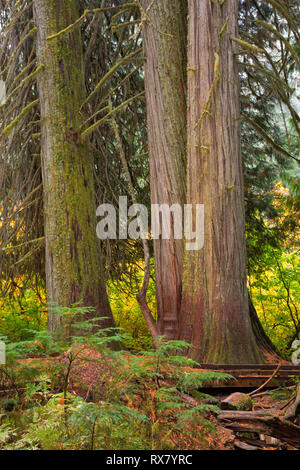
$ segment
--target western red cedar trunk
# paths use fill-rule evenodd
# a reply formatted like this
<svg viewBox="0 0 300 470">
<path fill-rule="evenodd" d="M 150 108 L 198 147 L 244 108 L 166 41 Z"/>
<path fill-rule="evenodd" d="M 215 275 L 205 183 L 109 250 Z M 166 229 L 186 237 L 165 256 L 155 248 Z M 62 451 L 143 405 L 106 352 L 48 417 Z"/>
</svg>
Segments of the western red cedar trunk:
<svg viewBox="0 0 300 470">
<path fill-rule="evenodd" d="M 145 70 L 145 81 L 146 93 L 151 181 L 151 204 L 178 204 L 183 205 L 185 201 L 186 186 L 185 181 L 186 157 L 186 28 L 187 0 L 174 0 L 170 1 L 158 0 L 153 3 L 152 0 L 142 0 L 142 4 L 149 18 L 143 29 L 143 42 L 146 59 Z M 160 333 L 171 339 L 176 336 L 181 298 L 183 259 L 183 241 L 172 238 L 168 240 L 154 240 L 155 268 L 156 275 L 157 295 L 158 325 Z M 147 11 L 148 6 L 152 7 Z"/>
<path fill-rule="evenodd" d="M 44 192 L 44 206 L 46 249 L 46 276 L 48 301 L 65 307 L 81 301 L 84 306 L 95 307 L 94 317 L 107 317 L 101 326 L 113 326 L 113 320 L 102 275 L 100 246 L 96 236 L 96 214 L 93 172 L 93 158 L 88 144 L 80 142 L 79 135 L 82 118 L 78 112 L 85 98 L 85 91 L 83 67 L 83 57 L 80 28 L 78 25 L 66 33 L 51 39 L 47 39 L 75 22 L 79 15 L 77 0 L 34 0 L 35 17 L 38 30 L 38 47 L 37 51 L 39 63 L 44 65 L 38 81 L 42 129 L 42 168 Z M 49 330 L 56 330 L 61 324 L 59 315 L 49 315 Z"/>
<path fill-rule="evenodd" d="M 198 251 L 185 251 L 184 274 L 179 331 L 179 337 L 193 344 L 191 354 L 196 360 L 208 363 L 259 363 L 263 360 L 251 326 L 246 279 L 246 255 L 244 213 L 244 195 L 240 140 L 240 114 L 238 65 L 235 55 L 237 48 L 231 38 L 238 35 L 237 17 L 238 13 L 238 1 L 228 0 L 222 3 L 209 0 L 189 0 L 188 61 L 188 123 L 187 203 L 205 205 L 205 239 L 204 248 Z"/>
</svg>

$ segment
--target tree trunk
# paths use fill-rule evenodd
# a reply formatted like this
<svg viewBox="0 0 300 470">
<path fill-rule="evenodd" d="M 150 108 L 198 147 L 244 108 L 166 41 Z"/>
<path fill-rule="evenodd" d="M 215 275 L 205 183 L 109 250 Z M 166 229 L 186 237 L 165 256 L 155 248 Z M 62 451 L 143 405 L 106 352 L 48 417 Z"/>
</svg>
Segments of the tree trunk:
<svg viewBox="0 0 300 470">
<path fill-rule="evenodd" d="M 204 315 L 197 307 L 197 300 L 194 294 L 200 291 L 211 300 L 217 289 L 215 303 L 220 302 L 219 296 L 224 298 L 224 310 L 217 335 L 220 337 L 225 323 L 231 329 L 231 318 L 235 320 L 234 327 L 229 339 L 224 332 L 224 343 L 220 348 L 223 352 L 214 356 L 217 362 L 231 361 L 232 354 L 236 355 L 235 362 L 261 362 L 262 358 L 257 349 L 256 342 L 262 351 L 274 354 L 274 347 L 264 332 L 252 303 L 250 310 L 250 322 L 247 299 L 245 273 L 245 260 L 243 183 L 241 171 L 240 140 L 239 118 L 238 75 L 237 65 L 234 60 L 230 35 L 237 35 L 237 7 L 231 0 L 230 5 L 218 6 L 207 0 L 200 2 L 190 1 L 189 64 L 188 68 L 189 80 L 189 122 L 189 142 L 194 141 L 194 149 L 189 145 L 189 171 L 186 175 L 186 142 L 187 134 L 186 111 L 186 60 L 187 0 L 177 0 L 172 2 L 143 0 L 142 4 L 148 19 L 143 29 L 144 50 L 147 61 L 145 67 L 145 80 L 147 103 L 151 182 L 151 202 L 158 204 L 167 204 L 191 202 L 204 203 L 200 190 L 208 171 L 210 179 L 206 182 L 205 194 L 210 200 L 208 215 L 212 216 L 214 202 L 216 206 L 215 213 L 227 218 L 223 244 L 222 239 L 226 219 L 219 220 L 215 237 L 210 240 L 211 252 L 205 259 L 212 264 L 217 249 L 227 253 L 218 269 L 225 295 L 218 287 L 209 294 L 203 269 L 204 258 L 196 259 L 204 253 L 186 253 L 184 300 L 181 308 L 184 244 L 179 240 L 154 240 L 157 300 L 159 331 L 170 338 L 179 337 L 195 343 L 196 358 L 201 358 L 199 345 L 202 341 Z M 215 52 L 222 52 L 219 66 L 223 71 L 223 77 L 216 77 L 208 109 L 217 106 L 218 118 L 205 130 L 202 124 L 209 125 L 208 114 L 197 130 L 198 134 L 193 137 L 193 125 L 197 123 L 209 96 L 210 87 L 214 81 Z M 214 144 L 209 150 L 199 147 L 199 131 L 203 140 L 207 132 L 209 139 L 216 131 L 220 125 Z M 218 192 L 212 193 L 217 175 L 213 166 L 218 166 L 219 158 L 223 169 L 228 172 L 220 178 Z M 226 360 L 227 350 L 236 339 L 238 349 L 244 352 L 230 351 Z M 205 235 L 215 229 L 212 220 Z M 227 127 L 227 118 L 233 121 L 231 127 Z M 227 286 L 231 288 L 230 299 L 227 295 Z M 189 196 L 186 202 L 187 183 L 189 188 Z M 204 9 L 205 17 L 197 17 Z M 217 19 L 210 16 L 217 11 Z M 231 301 L 235 302 L 231 315 Z M 200 57 L 201 50 L 205 51 L 205 56 Z M 203 21 L 208 24 L 201 30 Z M 215 159 L 210 168 L 211 156 Z M 255 342 L 250 327 L 251 323 L 255 338 Z M 204 174 L 205 158 L 207 165 Z M 166 33 L 174 36 L 169 38 Z"/>
<path fill-rule="evenodd" d="M 240 114 L 238 65 L 234 55 L 237 51 L 235 44 L 230 38 L 238 35 L 237 17 L 238 11 L 238 2 L 231 0 L 222 3 L 209 0 L 189 0 L 188 65 L 188 133 L 187 202 L 191 204 L 205 204 L 205 236 L 204 249 L 197 251 L 186 251 L 179 333 L 180 338 L 193 344 L 192 357 L 199 361 L 210 363 L 259 363 L 263 361 L 251 326 L 246 279 L 246 254 L 244 216 L 244 195 L 240 141 Z"/>
<path fill-rule="evenodd" d="M 273 362 L 278 361 L 281 357 L 279 352 L 275 346 L 265 332 L 262 326 L 258 316 L 257 312 L 251 299 L 249 294 L 249 307 L 250 317 L 252 328 L 258 344 L 265 357 Z"/>
<path fill-rule="evenodd" d="M 104 327 L 113 326 L 113 320 L 102 275 L 100 246 L 96 236 L 96 213 L 93 174 L 93 158 L 88 144 L 80 142 L 78 135 L 82 118 L 79 112 L 80 107 L 85 98 L 85 91 L 83 67 L 83 57 L 80 26 L 75 27 L 69 31 L 51 39 L 46 39 L 70 25 L 79 17 L 78 4 L 77 0 L 62 1 L 58 0 L 34 0 L 35 17 L 38 30 L 38 47 L 37 51 L 39 63 L 45 66 L 38 79 L 42 129 L 42 168 L 44 192 L 44 206 L 46 249 L 46 277 L 48 302 L 67 307 L 77 302 L 84 306 L 94 307 L 96 311 L 86 317 L 108 317 L 100 323 Z M 49 330 L 55 330 L 61 325 L 60 316 L 56 314 L 49 314 Z"/>
<path fill-rule="evenodd" d="M 186 186 L 185 181 L 186 157 L 186 30 L 187 0 L 174 0 L 170 1 L 158 0 L 153 3 L 152 0 L 142 0 L 142 6 L 149 19 L 145 24 L 143 32 L 144 50 L 146 58 L 145 73 L 145 83 L 146 91 L 151 180 L 151 204 L 166 204 L 170 207 L 174 204 L 178 204 L 182 207 L 185 201 Z M 157 294 L 158 328 L 160 333 L 172 339 L 176 336 L 181 298 L 183 259 L 183 241 L 174 239 L 171 234 L 171 240 L 154 240 L 154 248 Z"/>
</svg>

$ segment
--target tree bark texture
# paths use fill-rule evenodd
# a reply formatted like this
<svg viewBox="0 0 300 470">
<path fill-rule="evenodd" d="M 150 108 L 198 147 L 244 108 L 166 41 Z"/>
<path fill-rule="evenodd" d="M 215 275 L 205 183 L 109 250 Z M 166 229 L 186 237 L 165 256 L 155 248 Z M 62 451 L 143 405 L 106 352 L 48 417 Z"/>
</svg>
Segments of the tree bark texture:
<svg viewBox="0 0 300 470">
<path fill-rule="evenodd" d="M 100 324 L 106 327 L 114 325 L 104 283 L 101 264 L 100 244 L 96 236 L 96 214 L 92 154 L 87 143 L 81 143 L 79 138 L 81 121 L 80 107 L 85 98 L 85 90 L 83 64 L 83 57 L 80 26 L 75 27 L 63 34 L 53 38 L 48 38 L 74 23 L 79 16 L 78 4 L 77 0 L 34 0 L 35 17 L 38 30 L 38 61 L 45 66 L 39 76 L 38 85 L 40 103 L 42 130 L 42 168 L 44 192 L 44 206 L 46 249 L 46 277 L 48 302 L 67 307 L 80 301 L 83 306 L 94 307 L 96 312 L 87 316 L 108 317 Z M 49 330 L 56 330 L 61 324 L 59 315 L 49 315 Z"/>
<path fill-rule="evenodd" d="M 170 1 L 158 0 L 153 3 L 152 0 L 142 0 L 142 5 L 148 18 L 144 26 L 143 33 L 144 50 L 146 58 L 145 71 L 145 82 L 146 90 L 151 184 L 151 204 L 180 204 L 182 207 L 185 202 L 186 186 L 185 176 L 186 162 L 186 32 L 187 0 L 174 0 Z M 178 314 L 180 309 L 182 284 L 183 258 L 183 241 L 174 239 L 171 234 L 171 240 L 154 240 L 154 247 L 157 293 L 158 326 L 159 332 L 171 339 L 175 338 L 178 326 Z"/>
<path fill-rule="evenodd" d="M 244 193 L 240 141 L 240 114 L 238 65 L 235 54 L 238 49 L 230 37 L 238 37 L 237 17 L 238 13 L 238 2 L 231 0 L 222 3 L 209 0 L 189 0 L 188 63 L 188 123 L 187 202 L 191 204 L 205 204 L 205 240 L 203 250 L 185 252 L 183 287 L 179 331 L 179 337 L 193 344 L 191 354 L 196 360 L 208 363 L 261 363 L 262 359 L 251 325 L 246 280 L 246 256 L 244 210 Z"/>
</svg>

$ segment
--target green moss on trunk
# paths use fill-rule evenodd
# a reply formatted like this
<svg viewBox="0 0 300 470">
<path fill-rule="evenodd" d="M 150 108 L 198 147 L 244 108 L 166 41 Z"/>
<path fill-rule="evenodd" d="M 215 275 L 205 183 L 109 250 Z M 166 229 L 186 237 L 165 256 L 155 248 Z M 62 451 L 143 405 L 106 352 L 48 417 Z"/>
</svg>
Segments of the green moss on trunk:
<svg viewBox="0 0 300 470">
<path fill-rule="evenodd" d="M 105 326 L 113 326 L 113 320 L 106 293 L 102 275 L 100 246 L 96 236 L 96 214 L 93 171 L 93 160 L 91 151 L 87 142 L 81 143 L 78 136 L 81 122 L 80 107 L 85 98 L 85 89 L 83 67 L 83 57 L 80 27 L 76 26 L 71 31 L 51 40 L 47 38 L 75 22 L 79 16 L 77 0 L 35 0 L 34 5 L 36 21 L 38 29 L 38 60 L 45 66 L 38 79 L 42 127 L 42 167 L 44 191 L 44 206 L 46 249 L 46 269 L 48 301 L 63 306 L 69 306 L 74 303 L 82 301 L 83 305 L 95 308 L 97 317 L 109 317 L 101 323 Z M 60 322 L 58 316 L 51 315 L 49 322 L 50 329 L 55 330 Z"/>
</svg>

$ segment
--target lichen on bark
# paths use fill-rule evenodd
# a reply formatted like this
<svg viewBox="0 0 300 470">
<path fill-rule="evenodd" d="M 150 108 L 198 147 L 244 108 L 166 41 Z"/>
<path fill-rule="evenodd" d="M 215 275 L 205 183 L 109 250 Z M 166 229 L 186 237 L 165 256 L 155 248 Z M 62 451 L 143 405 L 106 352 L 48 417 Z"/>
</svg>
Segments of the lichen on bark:
<svg viewBox="0 0 300 470">
<path fill-rule="evenodd" d="M 50 40 L 48 38 L 76 21 L 79 16 L 77 0 L 62 1 L 58 0 L 34 0 L 34 7 L 38 41 L 37 52 L 39 63 L 45 65 L 38 77 L 38 87 L 41 113 L 42 169 L 44 193 L 44 208 L 46 251 L 46 277 L 49 308 L 52 302 L 58 305 L 67 307 L 79 302 L 84 306 L 95 307 L 94 317 L 108 317 L 101 322 L 102 326 L 113 326 L 113 320 L 103 279 L 99 241 L 96 236 L 96 214 L 93 169 L 93 158 L 88 142 L 82 143 L 79 138 L 81 121 L 80 108 L 85 98 L 85 91 L 81 34 L 79 26 Z M 49 314 L 49 328 L 54 331 L 60 324 L 60 316 Z"/>
</svg>

